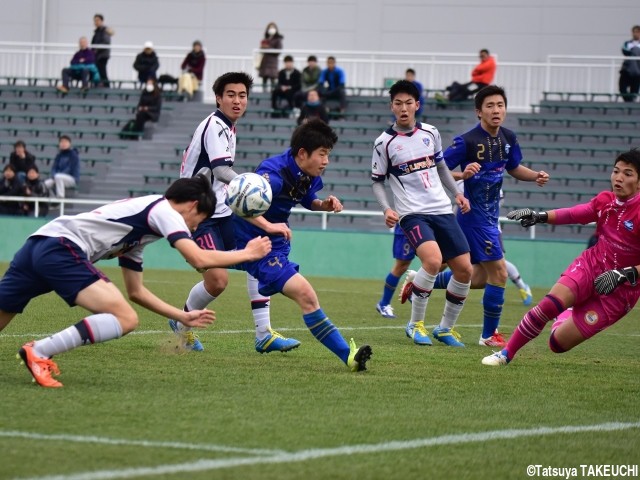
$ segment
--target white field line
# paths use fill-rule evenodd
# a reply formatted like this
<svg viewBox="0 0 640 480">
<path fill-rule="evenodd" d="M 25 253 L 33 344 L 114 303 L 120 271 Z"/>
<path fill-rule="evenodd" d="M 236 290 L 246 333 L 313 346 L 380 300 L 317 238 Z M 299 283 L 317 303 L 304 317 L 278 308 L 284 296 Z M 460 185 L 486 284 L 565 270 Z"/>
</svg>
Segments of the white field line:
<svg viewBox="0 0 640 480">
<path fill-rule="evenodd" d="M 243 466 L 303 462 L 322 458 L 361 454 L 373 454 L 381 452 L 401 451 L 435 446 L 464 444 L 500 440 L 510 440 L 529 437 L 596 432 L 612 432 L 640 428 L 640 422 L 628 423 L 613 423 L 579 426 L 545 427 L 518 430 L 514 429 L 450 435 L 403 441 L 394 441 L 375 444 L 365 444 L 319 449 L 310 449 L 259 457 L 216 459 L 203 459 L 181 464 L 163 465 L 158 466 L 84 472 L 68 475 L 59 475 L 25 478 L 21 480 L 101 480 L 124 479 L 146 476 L 178 474 L 216 470 Z"/>
<path fill-rule="evenodd" d="M 0 437 L 29 439 L 41 441 L 54 441 L 84 443 L 123 446 L 134 446 L 165 449 L 165 448 L 215 452 L 236 453 L 241 453 L 253 455 L 279 455 L 287 452 L 275 449 L 255 449 L 234 447 L 222 445 L 208 444 L 194 444 L 178 442 L 162 442 L 142 440 L 130 440 L 91 436 L 60 434 L 44 434 L 28 432 L 14 431 L 6 431 L 0 430 Z"/>
</svg>

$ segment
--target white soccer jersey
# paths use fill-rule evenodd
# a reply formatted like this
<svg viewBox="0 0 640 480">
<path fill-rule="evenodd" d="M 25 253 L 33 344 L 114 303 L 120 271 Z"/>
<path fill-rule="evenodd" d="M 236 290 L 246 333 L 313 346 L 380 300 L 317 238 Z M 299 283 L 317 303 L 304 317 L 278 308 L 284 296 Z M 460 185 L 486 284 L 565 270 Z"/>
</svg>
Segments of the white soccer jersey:
<svg viewBox="0 0 640 480">
<path fill-rule="evenodd" d="M 451 203 L 442 185 L 435 164 L 444 160 L 440 133 L 434 126 L 418 122 L 411 133 L 401 133 L 389 128 L 376 139 L 372 159 L 372 181 L 383 182 L 388 178 L 394 198 L 395 209 L 401 218 L 409 214 L 449 214 L 453 213 Z"/>
<path fill-rule="evenodd" d="M 70 240 L 86 253 L 91 262 L 120 256 L 120 264 L 134 270 L 142 271 L 143 248 L 148 244 L 166 237 L 172 246 L 180 238 L 191 238 L 190 232 L 182 216 L 159 194 L 123 200 L 108 204 L 91 211 L 72 216 L 61 216 L 48 223 L 35 232 L 32 236 L 63 237 Z"/>
<path fill-rule="evenodd" d="M 223 113 L 218 110 L 201 122 L 194 133 L 190 144 L 184 152 L 180 173 L 180 178 L 189 178 L 194 176 L 203 168 L 214 168 L 218 166 L 233 166 L 235 156 L 236 138 L 235 126 L 225 117 Z M 230 216 L 232 212 L 226 204 L 226 184 L 213 177 L 212 182 L 212 188 L 217 201 L 213 218 Z"/>
</svg>

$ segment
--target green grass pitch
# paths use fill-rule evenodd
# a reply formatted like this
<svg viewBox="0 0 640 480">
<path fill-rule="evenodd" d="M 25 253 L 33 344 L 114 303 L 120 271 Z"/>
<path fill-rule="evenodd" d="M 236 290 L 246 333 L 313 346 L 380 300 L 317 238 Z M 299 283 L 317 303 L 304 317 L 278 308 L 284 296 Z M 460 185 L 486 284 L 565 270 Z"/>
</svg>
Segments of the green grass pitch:
<svg viewBox="0 0 640 480">
<path fill-rule="evenodd" d="M 64 389 L 45 389 L 34 386 L 28 373 L 14 357 L 22 343 L 55 332 L 80 320 L 83 310 L 69 307 L 52 294 L 37 299 L 0 334 L 0 479 L 110 479 L 114 478 L 221 479 L 526 479 L 528 466 L 578 468 L 584 464 L 640 464 L 640 379 L 639 318 L 637 309 L 612 328 L 568 353 L 556 355 L 547 348 L 548 328 L 506 368 L 487 368 L 479 362 L 491 350 L 477 345 L 482 321 L 481 291 L 472 291 L 458 324 L 467 348 L 454 349 L 435 342 L 433 347 L 415 347 L 403 332 L 410 308 L 394 300 L 398 319 L 381 319 L 374 309 L 382 287 L 381 281 L 312 278 L 324 310 L 347 338 L 371 345 L 374 353 L 367 372 L 354 374 L 309 334 L 294 303 L 281 296 L 274 297 L 271 309 L 273 327 L 302 341 L 301 347 L 291 352 L 260 355 L 254 351 L 253 324 L 242 274 L 233 272 L 228 290 L 212 304 L 218 318 L 212 327 L 199 333 L 206 350 L 200 353 L 176 354 L 166 320 L 139 308 L 141 323 L 137 332 L 117 341 L 81 348 L 57 357 Z M 144 273 L 148 288 L 175 305 L 182 305 L 192 284 L 200 278 L 195 272 L 149 271 Z M 501 329 L 508 336 L 527 309 L 521 303 L 517 290 L 509 283 Z M 430 299 L 426 324 L 437 324 L 443 308 L 443 292 L 436 291 Z M 122 284 L 118 269 L 104 269 L 116 284 Z M 536 300 L 547 291 L 535 289 Z"/>
</svg>

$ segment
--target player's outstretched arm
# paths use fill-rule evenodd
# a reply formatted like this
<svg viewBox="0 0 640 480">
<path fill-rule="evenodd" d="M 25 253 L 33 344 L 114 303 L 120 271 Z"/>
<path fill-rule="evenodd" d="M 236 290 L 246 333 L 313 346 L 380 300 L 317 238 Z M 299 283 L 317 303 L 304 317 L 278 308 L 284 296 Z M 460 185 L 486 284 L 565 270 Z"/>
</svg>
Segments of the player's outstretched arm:
<svg viewBox="0 0 640 480">
<path fill-rule="evenodd" d="M 188 326 L 203 328 L 211 324 L 215 321 L 215 313 L 210 310 L 194 310 L 190 312 L 186 312 L 167 303 L 145 287 L 143 283 L 143 273 L 125 268 L 121 268 L 128 297 L 131 301 L 157 314 L 167 318 L 173 318 Z"/>
<path fill-rule="evenodd" d="M 185 238 L 177 240 L 174 245 L 176 249 L 180 252 L 187 262 L 197 270 L 202 270 L 212 268 L 220 268 L 229 267 L 243 262 L 254 261 L 262 258 L 270 252 L 272 247 L 269 237 L 256 237 L 248 242 L 245 248 L 241 250 L 230 251 L 204 250 L 200 249 L 193 240 Z"/>
<path fill-rule="evenodd" d="M 524 181 L 536 182 L 538 186 L 542 186 L 546 184 L 550 178 L 548 173 L 544 171 L 535 171 L 528 168 L 522 165 L 520 165 L 514 169 L 507 171 L 510 175 L 519 180 Z"/>
<path fill-rule="evenodd" d="M 638 272 L 640 265 L 637 266 L 632 266 L 619 269 L 615 269 L 603 272 L 594 281 L 594 288 L 599 294 L 606 295 L 610 294 L 620 285 L 627 282 L 636 287 L 639 275 Z"/>
<path fill-rule="evenodd" d="M 523 208 L 511 211 L 507 215 L 507 219 L 519 221 L 523 227 L 529 227 L 539 223 L 548 223 L 553 224 L 555 219 L 555 212 L 552 210 L 548 212 L 536 212 L 528 208 Z"/>
</svg>

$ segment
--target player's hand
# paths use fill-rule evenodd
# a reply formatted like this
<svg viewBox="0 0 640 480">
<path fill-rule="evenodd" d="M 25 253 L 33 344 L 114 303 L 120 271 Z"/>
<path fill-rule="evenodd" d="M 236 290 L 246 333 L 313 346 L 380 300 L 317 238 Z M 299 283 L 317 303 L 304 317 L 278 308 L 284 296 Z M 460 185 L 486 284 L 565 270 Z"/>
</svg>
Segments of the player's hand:
<svg viewBox="0 0 640 480">
<path fill-rule="evenodd" d="M 462 193 L 458 193 L 455 197 L 456 204 L 457 204 L 461 212 L 464 214 L 470 211 L 471 209 L 469 201 Z"/>
<path fill-rule="evenodd" d="M 475 162 L 474 162 L 467 165 L 462 173 L 462 179 L 464 180 L 468 179 L 472 177 L 479 172 L 481 167 L 479 163 Z"/>
<path fill-rule="evenodd" d="M 193 310 L 188 312 L 184 312 L 183 318 L 180 319 L 181 323 L 189 327 L 204 328 L 211 324 L 213 324 L 216 319 L 214 311 L 206 309 L 201 310 Z"/>
<path fill-rule="evenodd" d="M 614 291 L 616 287 L 628 281 L 632 286 L 636 285 L 638 278 L 638 271 L 634 266 L 620 269 L 609 270 L 600 274 L 594 281 L 594 285 L 595 289 L 599 294 L 608 295 Z"/>
<path fill-rule="evenodd" d="M 292 236 L 292 231 L 286 223 L 273 223 L 269 222 L 264 226 L 264 230 L 270 235 L 277 236 L 284 236 L 286 240 L 291 240 Z"/>
<path fill-rule="evenodd" d="M 538 223 L 546 223 L 548 216 L 547 212 L 535 212 L 528 208 L 524 208 L 511 211 L 507 214 L 507 218 L 511 220 L 515 220 L 520 221 L 520 224 L 524 227 L 529 227 L 534 225 Z"/>
<path fill-rule="evenodd" d="M 388 208 L 384 213 L 385 223 L 387 227 L 391 228 L 395 227 L 395 226 L 399 220 L 399 216 L 398 216 L 397 212 L 396 212 L 390 208 Z"/>
<path fill-rule="evenodd" d="M 250 240 L 245 247 L 245 251 L 249 256 L 248 261 L 253 261 L 261 259 L 265 256 L 271 251 L 272 247 L 271 241 L 269 237 L 263 236 L 265 237 L 257 237 Z"/>
<path fill-rule="evenodd" d="M 339 199 L 333 195 L 329 195 L 326 199 L 322 201 L 322 210 L 329 212 L 339 213 L 343 210 L 343 206 Z"/>
<path fill-rule="evenodd" d="M 549 174 L 541 170 L 537 173 L 537 177 L 535 181 L 536 181 L 537 185 L 541 187 L 548 182 L 549 178 Z"/>
</svg>

